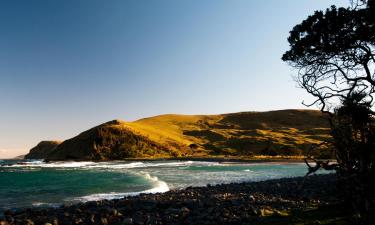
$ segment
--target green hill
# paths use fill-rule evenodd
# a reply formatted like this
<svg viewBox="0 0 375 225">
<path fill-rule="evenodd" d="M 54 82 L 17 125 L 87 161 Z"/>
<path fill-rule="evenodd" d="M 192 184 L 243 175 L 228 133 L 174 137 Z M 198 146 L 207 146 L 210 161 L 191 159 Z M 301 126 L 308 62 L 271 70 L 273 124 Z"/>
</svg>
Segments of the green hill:
<svg viewBox="0 0 375 225">
<path fill-rule="evenodd" d="M 317 144 L 329 138 L 329 124 L 319 111 L 311 110 L 279 110 L 281 111 L 258 112 L 246 112 L 215 115 L 177 115 L 171 114 L 152 117 L 130 122 L 116 120 L 100 125 L 82 133 L 75 137 L 65 141 L 59 145 L 50 153 L 43 158 L 54 160 L 63 160 L 67 159 L 82 160 L 105 160 L 129 158 L 152 158 L 190 156 L 196 157 L 215 156 L 226 156 L 249 157 L 256 155 L 301 155 L 313 144 Z M 323 152 L 327 156 L 327 151 Z"/>
<path fill-rule="evenodd" d="M 118 120 L 113 120 L 88 130 L 72 138 L 65 141 L 59 145 L 50 153 L 46 157 L 47 160 L 114 160 L 119 159 L 141 157 L 167 156 L 173 153 L 168 148 L 160 144 L 134 132 L 125 126 L 123 125 L 126 123 Z"/>
</svg>

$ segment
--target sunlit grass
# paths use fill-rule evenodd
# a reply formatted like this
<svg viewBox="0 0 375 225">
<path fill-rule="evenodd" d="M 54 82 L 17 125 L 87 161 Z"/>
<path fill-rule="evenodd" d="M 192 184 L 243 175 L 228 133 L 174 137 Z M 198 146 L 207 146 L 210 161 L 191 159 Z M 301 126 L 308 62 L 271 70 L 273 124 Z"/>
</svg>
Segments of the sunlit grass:
<svg viewBox="0 0 375 225">
<path fill-rule="evenodd" d="M 266 154 L 265 150 L 271 149 L 277 153 L 296 154 L 298 155 L 304 151 L 311 145 L 318 144 L 330 138 L 328 124 L 319 111 L 307 110 L 283 110 L 260 113 L 250 112 L 216 115 L 179 115 L 171 114 L 163 115 L 147 118 L 132 122 L 122 122 L 120 126 L 131 130 L 136 133 L 146 137 L 160 144 L 167 145 L 177 151 L 181 148 L 187 147 L 191 144 L 196 144 L 200 147 L 194 151 L 189 155 L 240 155 L 253 154 L 257 155 Z M 294 152 L 287 153 L 289 150 Z"/>
</svg>

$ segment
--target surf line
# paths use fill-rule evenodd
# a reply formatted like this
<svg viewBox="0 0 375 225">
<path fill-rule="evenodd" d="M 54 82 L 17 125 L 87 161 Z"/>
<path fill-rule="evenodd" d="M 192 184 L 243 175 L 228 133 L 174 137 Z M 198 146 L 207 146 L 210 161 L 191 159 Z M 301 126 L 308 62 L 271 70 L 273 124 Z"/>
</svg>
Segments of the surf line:
<svg viewBox="0 0 375 225">
<path fill-rule="evenodd" d="M 151 194 L 162 193 L 166 192 L 170 190 L 167 183 L 158 179 L 158 177 L 154 176 L 152 176 L 148 173 L 142 173 L 142 174 L 146 179 L 151 181 L 154 184 L 152 188 L 143 191 L 135 192 L 126 192 L 120 193 L 116 192 L 102 193 L 93 194 L 80 197 L 73 198 L 72 200 L 83 202 L 93 201 L 97 201 L 107 199 L 107 200 L 118 199 L 129 196 L 136 196 L 142 194 Z"/>
</svg>

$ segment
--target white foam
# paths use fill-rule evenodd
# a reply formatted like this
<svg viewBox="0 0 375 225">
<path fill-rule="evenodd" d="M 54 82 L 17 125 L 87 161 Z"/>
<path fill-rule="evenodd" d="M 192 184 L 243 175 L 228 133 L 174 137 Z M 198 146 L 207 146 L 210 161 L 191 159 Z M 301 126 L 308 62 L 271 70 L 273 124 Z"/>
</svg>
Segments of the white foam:
<svg viewBox="0 0 375 225">
<path fill-rule="evenodd" d="M 41 167 L 52 168 L 80 168 L 89 166 L 95 164 L 95 162 L 83 161 L 81 162 L 60 162 L 50 163 L 46 163 L 42 165 L 41 166 Z"/>
<path fill-rule="evenodd" d="M 216 162 L 192 161 L 182 161 L 150 162 L 130 162 L 132 163 L 122 161 L 108 162 L 102 162 L 82 161 L 78 162 L 74 161 L 58 162 L 52 162 L 48 163 L 38 160 L 29 161 L 21 162 L 11 165 L 4 165 L 7 167 L 29 167 L 52 168 L 84 168 L 91 169 L 89 168 L 103 169 L 109 169 L 118 170 L 138 168 L 164 167 L 176 167 L 197 166 L 205 166 L 222 165 Z"/>
<path fill-rule="evenodd" d="M 44 206 L 53 207 L 58 207 L 62 204 L 57 203 L 53 203 L 37 202 L 32 202 L 32 204 L 31 202 L 32 206 L 39 207 L 46 207 Z"/>
<path fill-rule="evenodd" d="M 84 202 L 91 201 L 96 201 L 106 199 L 110 200 L 113 199 L 117 199 L 122 198 L 126 196 L 134 196 L 145 193 L 146 194 L 150 194 L 161 193 L 166 192 L 170 190 L 166 182 L 160 180 L 155 176 L 151 176 L 150 174 L 146 173 L 142 173 L 142 174 L 146 179 L 151 181 L 152 182 L 154 187 L 153 188 L 142 191 L 136 192 L 128 192 L 118 193 L 120 192 L 101 193 L 93 194 L 85 196 L 74 198 L 73 200 Z"/>
<path fill-rule="evenodd" d="M 45 205 L 48 203 L 40 202 L 32 202 L 32 206 L 36 206 L 36 207 Z"/>
<path fill-rule="evenodd" d="M 83 162 L 76 162 L 72 161 L 66 162 L 60 162 L 46 163 L 42 161 L 28 161 L 24 162 L 20 162 L 16 164 L 10 165 L 8 166 L 11 167 L 33 167 L 52 168 L 79 168 L 86 167 L 90 165 L 95 164 L 95 162 L 87 162 L 89 161 Z"/>
<path fill-rule="evenodd" d="M 150 167 L 168 167 L 185 166 L 191 165 L 194 163 L 191 161 L 183 161 L 179 162 L 174 162 L 152 163 L 148 163 Z"/>
<path fill-rule="evenodd" d="M 98 163 L 86 166 L 89 168 L 96 168 L 113 169 L 125 169 L 138 168 L 145 167 L 144 163 L 140 162 L 134 162 L 130 163 L 119 163 L 115 164 L 111 163 Z"/>
<path fill-rule="evenodd" d="M 127 193 L 121 193 L 112 192 L 108 193 L 101 193 L 95 194 L 79 197 L 72 199 L 74 200 L 82 202 L 95 201 L 106 199 L 110 200 L 114 199 L 118 199 L 123 197 L 126 196 Z"/>
<path fill-rule="evenodd" d="M 1 166 L 8 167 L 30 167 L 39 166 L 45 162 L 38 160 L 34 160 L 32 161 L 26 161 L 18 162 L 14 164 L 9 164 L 3 165 Z"/>
<path fill-rule="evenodd" d="M 193 164 L 193 162 L 191 161 L 183 161 L 179 162 L 134 162 L 130 163 L 118 162 L 116 164 L 112 163 L 96 163 L 98 164 L 87 166 L 90 168 L 103 168 L 118 169 L 135 168 L 139 168 L 158 167 L 171 167 L 188 166 Z"/>
</svg>

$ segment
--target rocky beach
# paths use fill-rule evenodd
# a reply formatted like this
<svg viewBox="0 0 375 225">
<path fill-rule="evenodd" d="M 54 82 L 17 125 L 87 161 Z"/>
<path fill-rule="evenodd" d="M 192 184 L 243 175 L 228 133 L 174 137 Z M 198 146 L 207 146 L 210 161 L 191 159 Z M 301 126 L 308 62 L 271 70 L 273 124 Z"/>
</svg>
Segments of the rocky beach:
<svg viewBox="0 0 375 225">
<path fill-rule="evenodd" d="M 0 225 L 13 224 L 46 224 L 104 224 L 184 224 L 268 224 L 267 222 L 286 218 L 293 212 L 306 210 L 333 205 L 339 203 L 335 182 L 336 178 L 334 174 L 327 175 L 313 175 L 304 180 L 304 177 L 286 178 L 255 182 L 224 184 L 212 186 L 208 185 L 204 187 L 190 187 L 180 190 L 172 190 L 164 193 L 150 194 L 143 194 L 125 197 L 120 199 L 93 201 L 70 205 L 65 205 L 55 208 L 35 208 L 7 210 L 0 218 Z"/>
</svg>

